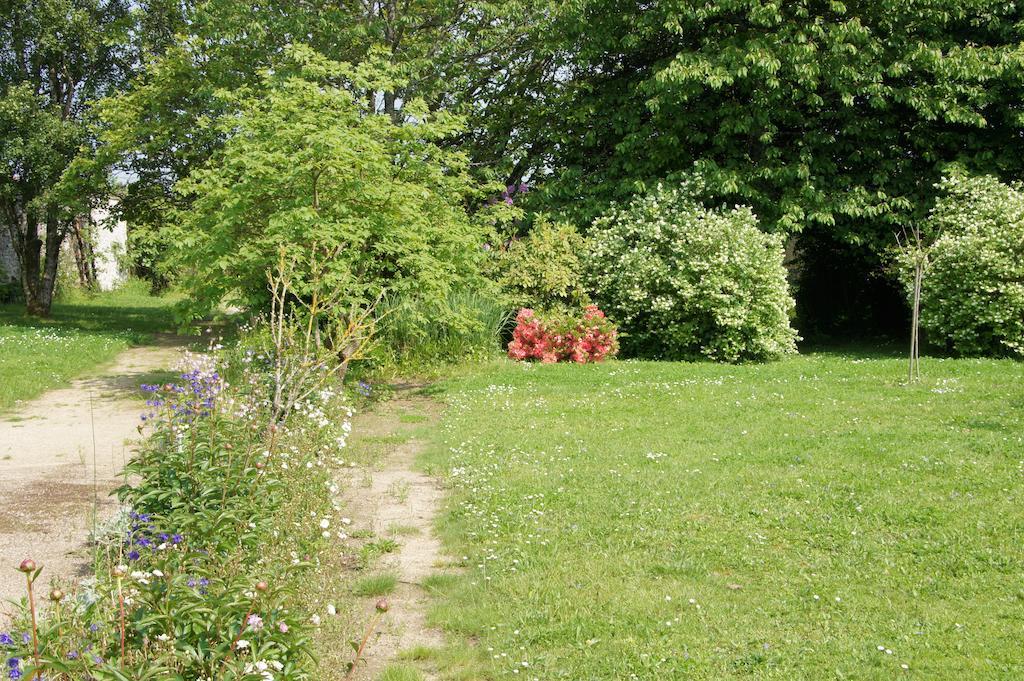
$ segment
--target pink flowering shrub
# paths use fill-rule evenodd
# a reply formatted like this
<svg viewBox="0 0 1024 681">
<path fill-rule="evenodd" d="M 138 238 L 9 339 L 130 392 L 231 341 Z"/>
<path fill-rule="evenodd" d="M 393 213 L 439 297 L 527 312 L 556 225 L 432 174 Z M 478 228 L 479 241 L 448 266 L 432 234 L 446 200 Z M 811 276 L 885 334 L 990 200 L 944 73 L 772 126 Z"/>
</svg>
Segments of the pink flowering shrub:
<svg viewBox="0 0 1024 681">
<path fill-rule="evenodd" d="M 551 313 L 540 316 L 531 308 L 521 308 L 516 318 L 517 325 L 513 332 L 513 338 L 508 347 L 508 357 L 518 360 L 539 360 L 544 363 L 567 361 L 579 363 L 597 362 L 618 353 L 617 332 L 615 326 L 596 305 L 587 305 L 581 317 L 563 313 Z"/>
</svg>

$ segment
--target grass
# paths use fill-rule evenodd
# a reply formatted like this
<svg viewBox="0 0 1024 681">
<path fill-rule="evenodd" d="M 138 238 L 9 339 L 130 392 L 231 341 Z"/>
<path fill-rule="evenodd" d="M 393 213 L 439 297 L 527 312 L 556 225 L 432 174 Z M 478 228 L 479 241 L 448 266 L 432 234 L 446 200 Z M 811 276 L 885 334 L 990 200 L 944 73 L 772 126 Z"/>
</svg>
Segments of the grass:
<svg viewBox="0 0 1024 681">
<path fill-rule="evenodd" d="M 21 401 L 29 399 L 109 361 L 125 348 L 146 342 L 154 332 L 175 330 L 171 309 L 173 298 L 148 296 L 133 287 L 126 290 L 88 296 L 79 296 L 53 304 L 51 319 L 40 319 L 26 316 L 21 305 L 0 305 L 0 404 L 0 412 L 8 410 Z"/>
<path fill-rule="evenodd" d="M 901 383 L 906 366 L 901 359 L 831 352 L 805 355 L 765 366 L 626 362 L 584 366 L 503 365 L 446 383 L 448 413 L 423 464 L 452 483 L 441 531 L 451 555 L 465 558 L 466 573 L 428 586 L 436 598 L 431 619 L 465 641 L 480 679 L 879 679 L 906 678 L 1015 679 L 1024 676 L 1024 512 L 1024 364 L 1010 361 L 924 359 L 925 382 L 911 387 Z"/>
<path fill-rule="evenodd" d="M 373 597 L 386 596 L 393 592 L 397 585 L 398 579 L 396 575 L 391 573 L 384 573 L 382 574 L 372 575 L 359 579 L 353 587 L 353 594 L 360 597 Z"/>
<path fill-rule="evenodd" d="M 415 666 L 406 664 L 393 664 L 387 666 L 379 678 L 379 681 L 423 681 L 425 677 Z"/>
<path fill-rule="evenodd" d="M 489 295 L 465 291 L 456 291 L 444 296 L 425 299 L 415 295 L 391 296 L 381 301 L 377 309 L 378 326 L 375 348 L 371 362 L 377 373 L 385 376 L 436 375 L 445 370 L 450 363 L 473 361 L 492 357 L 499 349 L 501 339 L 511 319 L 508 309 Z"/>
</svg>

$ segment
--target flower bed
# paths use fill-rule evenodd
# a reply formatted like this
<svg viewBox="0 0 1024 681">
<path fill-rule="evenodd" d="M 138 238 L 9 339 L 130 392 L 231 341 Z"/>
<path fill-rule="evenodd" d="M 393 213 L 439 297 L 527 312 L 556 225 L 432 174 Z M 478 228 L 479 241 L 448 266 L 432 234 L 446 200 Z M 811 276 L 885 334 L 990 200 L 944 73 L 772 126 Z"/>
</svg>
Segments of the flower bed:
<svg viewBox="0 0 1024 681">
<path fill-rule="evenodd" d="M 579 317 L 558 312 L 539 315 L 530 308 L 522 308 L 517 315 L 513 338 L 508 347 L 508 357 L 518 360 L 538 360 L 545 364 L 566 361 L 580 363 L 599 362 L 606 358 L 615 356 L 618 351 L 617 332 L 614 325 L 596 305 L 588 305 Z"/>
<path fill-rule="evenodd" d="M 350 411 L 332 380 L 328 364 L 289 394 L 299 395 L 283 413 L 274 398 L 281 389 L 280 360 L 272 351 L 235 349 L 213 356 L 191 355 L 178 383 L 144 387 L 150 393 L 143 424 L 150 437 L 126 469 L 128 483 L 117 491 L 124 508 L 96 536 L 95 575 L 67 591 L 52 589 L 47 617 L 36 620 L 40 595 L 34 587 L 42 569 L 27 560 L 24 566 L 29 604 L 10 632 L 0 632 L 0 659 L 5 678 L 88 679 L 309 679 L 311 616 L 301 608 L 298 587 L 328 543 L 346 538 L 336 530 L 329 467 L 337 463 L 349 430 Z"/>
</svg>

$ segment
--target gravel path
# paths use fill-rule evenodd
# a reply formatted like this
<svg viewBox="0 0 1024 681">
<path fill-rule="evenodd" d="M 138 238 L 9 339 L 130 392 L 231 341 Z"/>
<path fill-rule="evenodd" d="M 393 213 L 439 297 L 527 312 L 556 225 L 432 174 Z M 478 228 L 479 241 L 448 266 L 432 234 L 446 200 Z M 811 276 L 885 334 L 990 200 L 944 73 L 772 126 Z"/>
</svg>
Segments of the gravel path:
<svg viewBox="0 0 1024 681">
<path fill-rule="evenodd" d="M 353 515 L 353 531 L 368 530 L 377 538 L 393 536 L 393 527 L 404 527 L 403 536 L 398 539 L 399 549 L 378 559 L 372 571 L 394 573 L 398 578 L 398 586 L 389 598 L 391 608 L 378 622 L 369 640 L 363 660 L 352 675 L 352 681 L 376 681 L 388 664 L 397 661 L 400 653 L 419 647 L 438 649 L 445 645 L 442 632 L 427 625 L 428 594 L 421 584 L 428 576 L 453 570 L 433 527 L 444 495 L 438 481 L 415 469 L 415 460 L 426 444 L 414 437 L 391 449 L 366 480 L 362 471 L 354 476 L 341 472 L 338 479 L 346 493 L 345 513 Z M 372 412 L 357 416 L 353 424 L 354 438 L 400 436 L 412 426 L 402 423 L 401 414 L 414 413 L 429 422 L 438 419 L 438 404 L 425 399 L 410 396 L 395 399 L 377 406 Z M 362 605 L 364 621 L 373 619 L 375 598 L 367 598 Z M 432 669 L 420 667 L 426 681 L 438 678 Z"/>
<path fill-rule="evenodd" d="M 176 361 L 183 339 L 168 336 L 160 338 L 157 346 L 128 349 L 97 373 L 21 405 L 16 411 L 0 416 L 0 628 L 8 621 L 13 607 L 6 601 L 22 599 L 25 579 L 15 569 L 24 557 L 31 557 L 44 568 L 39 584 L 47 586 L 53 578 L 65 581 L 87 574 L 91 558 L 86 543 L 95 512 L 100 519 L 112 513 L 118 504 L 108 493 L 120 484 L 119 472 L 130 455 L 131 442 L 136 436 L 142 404 L 137 396 L 138 384 L 155 379 L 154 373 L 170 370 Z"/>
</svg>

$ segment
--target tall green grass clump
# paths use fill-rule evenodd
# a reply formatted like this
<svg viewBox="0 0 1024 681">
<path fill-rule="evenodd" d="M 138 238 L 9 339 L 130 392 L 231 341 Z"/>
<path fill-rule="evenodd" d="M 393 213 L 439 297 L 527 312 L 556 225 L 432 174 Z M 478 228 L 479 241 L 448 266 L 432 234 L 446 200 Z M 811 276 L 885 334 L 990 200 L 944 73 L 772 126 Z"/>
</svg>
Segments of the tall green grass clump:
<svg viewBox="0 0 1024 681">
<path fill-rule="evenodd" d="M 374 363 L 380 367 L 423 368 L 439 364 L 482 359 L 496 355 L 500 350 L 501 341 L 511 321 L 510 311 L 498 299 L 485 293 L 472 291 L 456 291 L 439 298 L 427 299 L 421 296 L 406 294 L 392 295 L 383 299 L 377 309 L 376 348 L 373 355 Z"/>
</svg>

